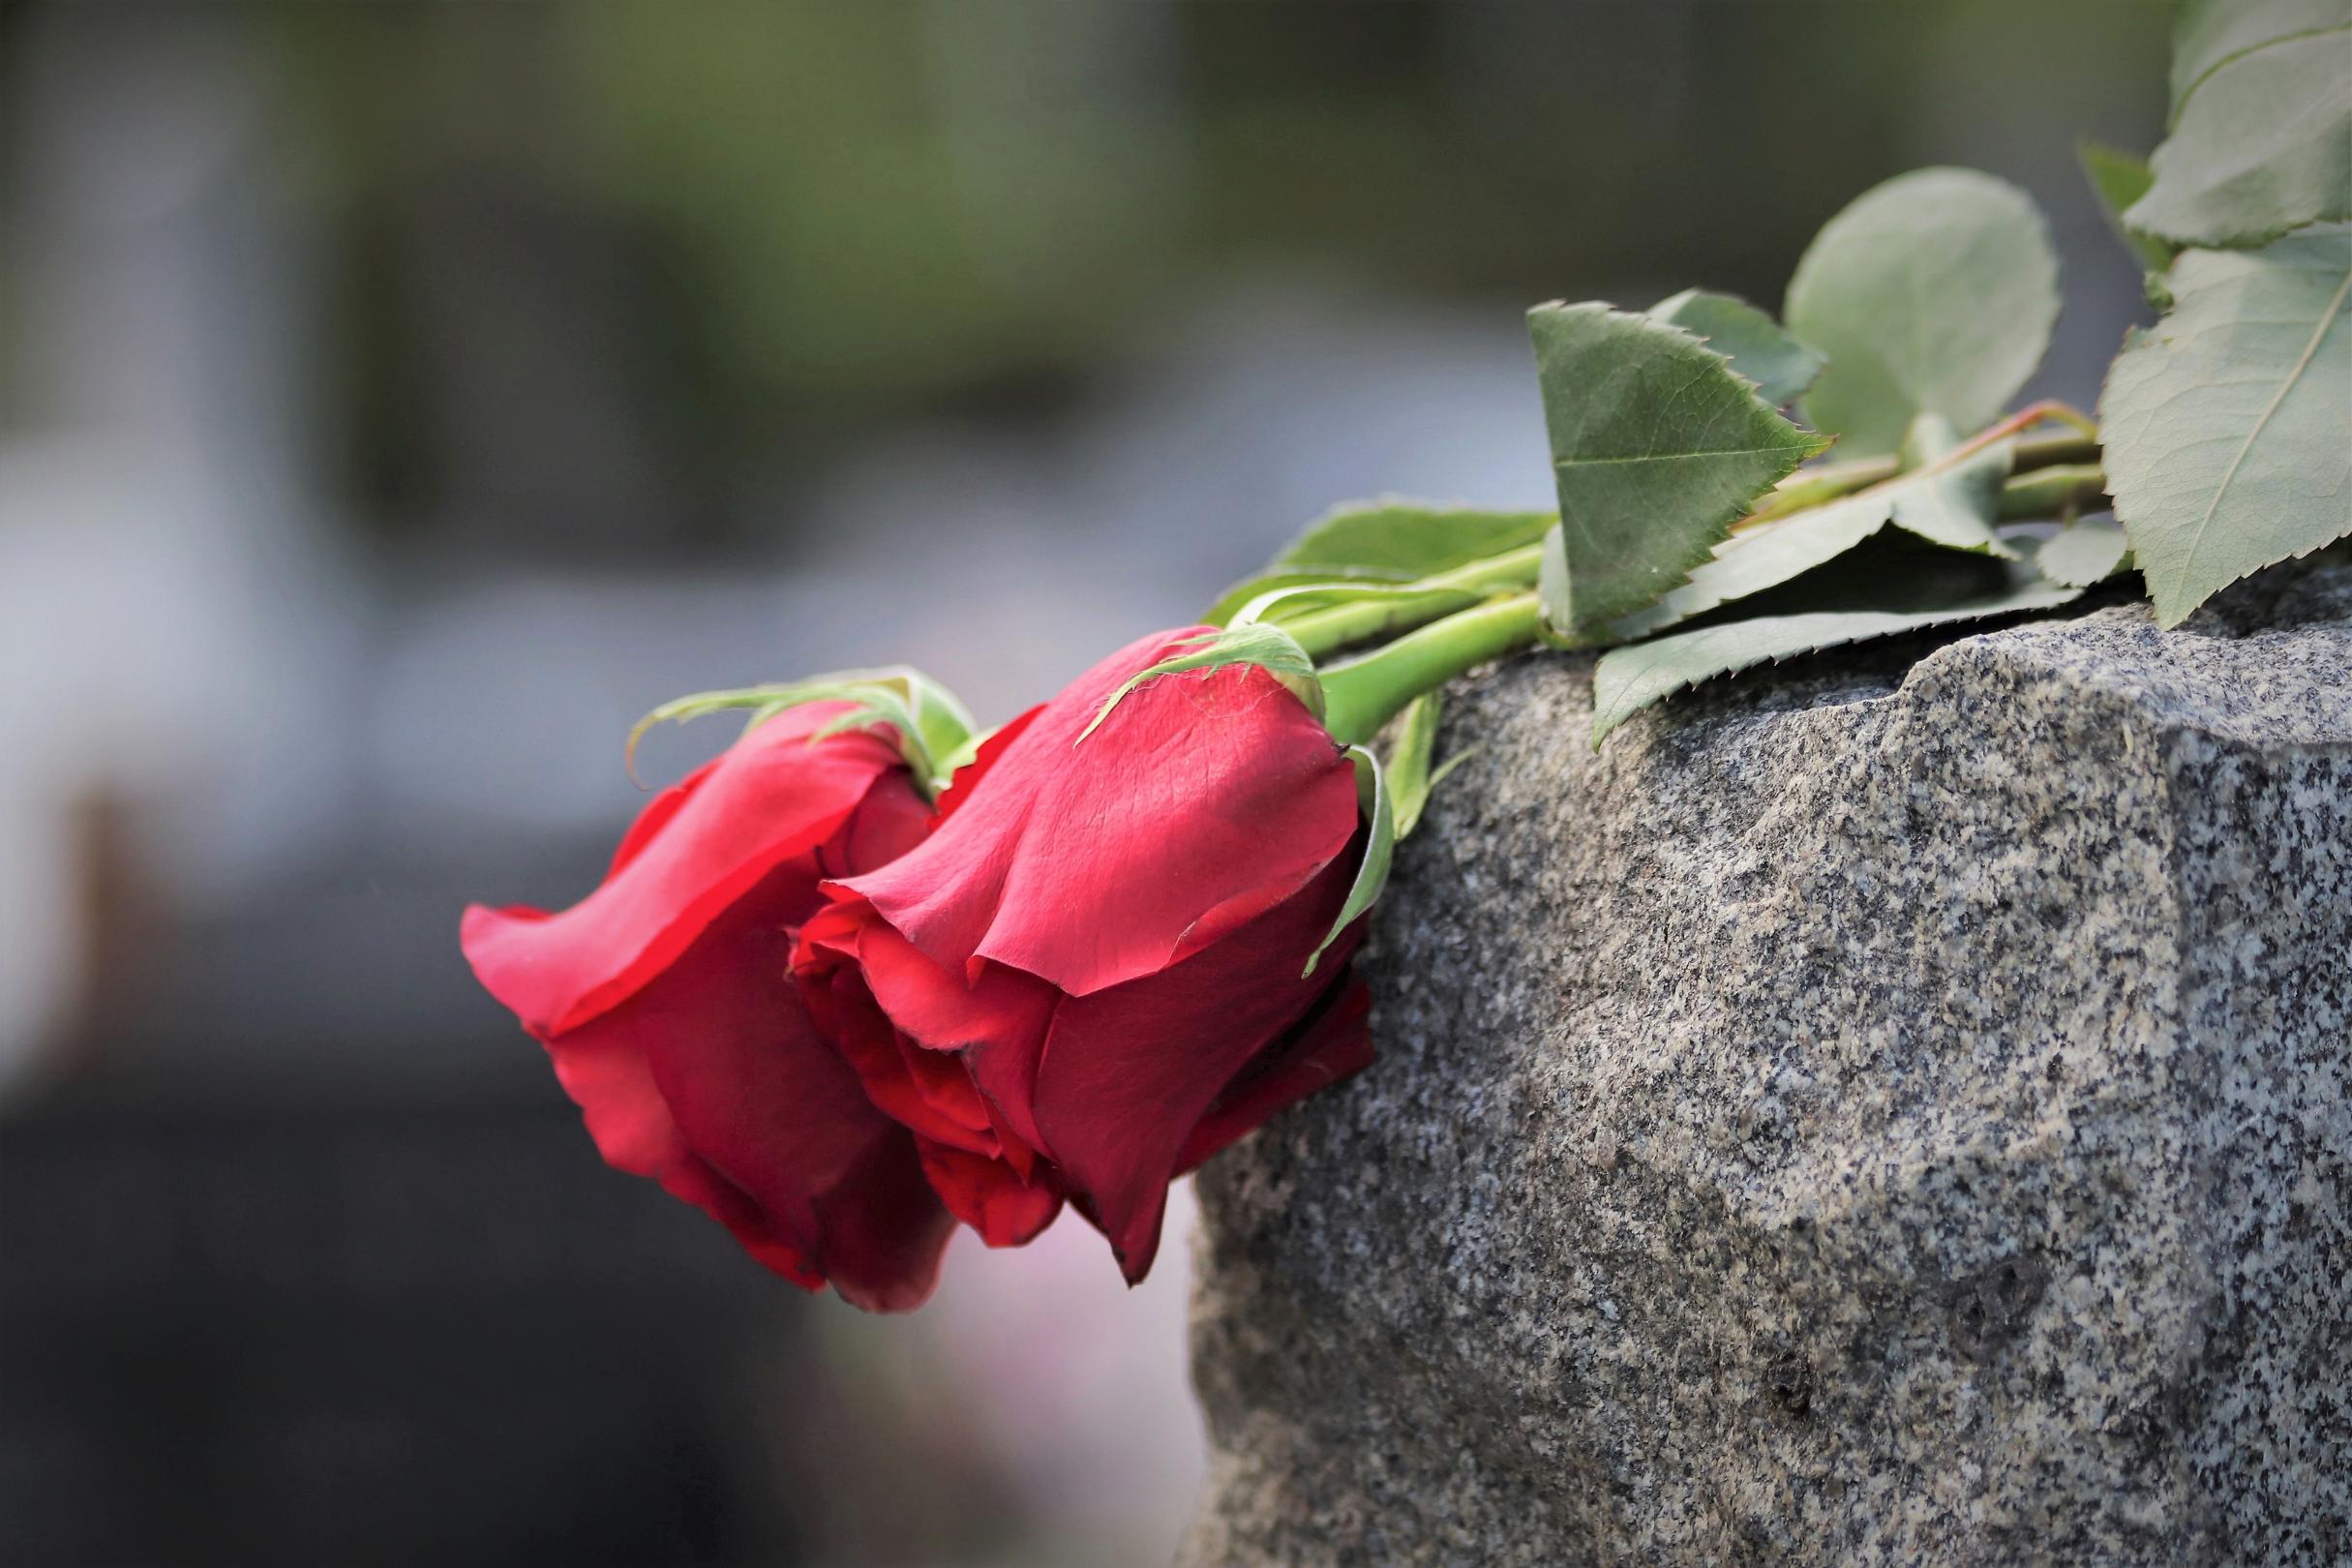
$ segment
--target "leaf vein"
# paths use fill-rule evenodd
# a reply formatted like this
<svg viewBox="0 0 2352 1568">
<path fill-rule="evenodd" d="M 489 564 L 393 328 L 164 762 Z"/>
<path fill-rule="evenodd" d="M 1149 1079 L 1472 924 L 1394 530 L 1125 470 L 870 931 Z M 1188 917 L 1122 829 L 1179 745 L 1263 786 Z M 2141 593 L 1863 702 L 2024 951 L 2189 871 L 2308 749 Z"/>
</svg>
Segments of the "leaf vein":
<svg viewBox="0 0 2352 1568">
<path fill-rule="evenodd" d="M 2298 358 L 2238 449 L 2191 535 L 2186 560 L 2192 565 L 2197 559 L 2211 523 L 2247 455 L 2290 391 L 2299 382 L 2352 293 L 2352 269 L 2347 269 L 2345 277 L 2327 306 L 2321 311 L 2316 327 Z"/>
</svg>

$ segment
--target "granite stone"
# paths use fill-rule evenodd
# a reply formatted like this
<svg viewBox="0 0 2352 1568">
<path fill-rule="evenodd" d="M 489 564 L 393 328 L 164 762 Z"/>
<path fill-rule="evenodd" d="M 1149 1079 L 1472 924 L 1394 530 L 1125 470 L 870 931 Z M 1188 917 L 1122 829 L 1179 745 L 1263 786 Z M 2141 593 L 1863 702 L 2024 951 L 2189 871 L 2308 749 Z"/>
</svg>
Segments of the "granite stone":
<svg viewBox="0 0 2352 1568">
<path fill-rule="evenodd" d="M 1363 1076 L 1280 1119 L 1202 1172 L 1192 1352 L 1214 1450 L 1210 1488 L 1182 1564 L 2346 1564 L 2352 1548 L 2352 565 L 2277 569 L 2168 634 L 2135 602 L 1950 640 L 1870 645 L 1712 684 L 1644 714 L 1592 751 L 1588 660 L 1533 653 L 1458 684 L 1441 746 L 1475 749 L 1400 853 L 1369 959 L 1381 1058 Z"/>
</svg>

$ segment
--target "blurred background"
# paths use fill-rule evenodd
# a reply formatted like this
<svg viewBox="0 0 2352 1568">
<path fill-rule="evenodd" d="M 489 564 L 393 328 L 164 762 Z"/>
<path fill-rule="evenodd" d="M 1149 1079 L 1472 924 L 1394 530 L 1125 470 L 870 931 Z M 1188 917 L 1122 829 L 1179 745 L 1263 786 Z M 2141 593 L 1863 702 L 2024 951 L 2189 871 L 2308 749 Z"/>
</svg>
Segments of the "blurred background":
<svg viewBox="0 0 2352 1568">
<path fill-rule="evenodd" d="M 1809 234 L 1868 184 L 1928 162 L 1986 167 L 2041 199 L 2065 258 L 2067 310 L 2037 388 L 2088 405 L 2140 291 L 2071 166 L 2078 134 L 2144 151 L 2162 113 L 2163 15 L 2137 0 L 1532 4 L 847 0 L 826 5 L 0 4 L 0 1562 L 31 1564 L 528 1563 L 1093 1564 L 1164 1560 L 1204 1464 L 1183 1364 L 1186 1193 L 1156 1275 L 1133 1294 L 1075 1218 L 1020 1254 L 955 1246 L 938 1300 L 915 1319 L 870 1319 L 770 1280 L 700 1216 L 601 1166 L 535 1048 L 470 981 L 454 940 L 466 899 L 561 905 L 588 890 L 640 797 L 619 765 L 630 721 L 675 693 L 903 659 L 949 679 L 993 723 L 1143 630 L 1181 622 L 1329 502 L 1378 493 L 1549 505 L 1546 445 L 1520 313 L 1559 295 L 1643 305 L 1696 283 L 1773 305 Z M 721 719 L 652 737 L 642 770 L 672 778 L 733 733 Z"/>
</svg>

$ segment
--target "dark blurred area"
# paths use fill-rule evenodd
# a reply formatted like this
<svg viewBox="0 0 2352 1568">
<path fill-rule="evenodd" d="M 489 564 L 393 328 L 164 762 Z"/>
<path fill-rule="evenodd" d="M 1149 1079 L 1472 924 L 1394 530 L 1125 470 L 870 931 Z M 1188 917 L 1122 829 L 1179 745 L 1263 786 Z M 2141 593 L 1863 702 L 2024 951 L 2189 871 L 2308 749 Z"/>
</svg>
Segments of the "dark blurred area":
<svg viewBox="0 0 2352 1568">
<path fill-rule="evenodd" d="M 168 6 L 0 2 L 0 1562 L 36 1564 L 590 1563 L 1057 1564 L 1162 1560 L 1203 1463 L 1183 1371 L 1184 1205 L 1156 1277 L 1132 1296 L 1074 1219 L 1024 1254 L 956 1247 L 940 1299 L 917 1319 L 872 1320 L 772 1281 L 698 1215 L 601 1166 L 535 1048 L 469 980 L 454 937 L 467 899 L 562 905 L 587 890 L 640 796 L 619 766 L 628 724 L 670 695 L 866 663 L 922 664 L 996 723 L 1131 636 L 1182 621 L 1326 504 L 1378 492 L 1548 505 L 1549 467 L 1520 313 L 1552 296 L 1651 300 L 1699 283 L 1772 305 L 1812 230 L 1868 184 L 1923 163 L 1972 164 L 2020 183 L 2045 205 L 2066 262 L 2066 315 L 2036 388 L 2088 405 L 2140 291 L 2071 164 L 2080 134 L 2145 150 L 2160 124 L 2166 23 L 2154 0 L 1548 4 L 973 3 Z M 732 733 L 713 720 L 648 739 L 641 771 L 672 778 Z"/>
</svg>

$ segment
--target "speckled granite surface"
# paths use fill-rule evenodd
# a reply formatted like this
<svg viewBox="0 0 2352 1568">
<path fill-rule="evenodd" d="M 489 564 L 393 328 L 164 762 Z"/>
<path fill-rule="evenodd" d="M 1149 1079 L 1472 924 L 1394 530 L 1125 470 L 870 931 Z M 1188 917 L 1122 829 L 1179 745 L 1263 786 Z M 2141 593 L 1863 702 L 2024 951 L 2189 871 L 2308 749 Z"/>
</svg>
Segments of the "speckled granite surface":
<svg viewBox="0 0 2352 1568">
<path fill-rule="evenodd" d="M 1401 855 L 1372 961 L 1383 1059 L 1355 1083 L 1284 1117 L 1204 1171 L 1193 1350 L 1216 1454 L 1211 1493 L 1181 1559 L 1190 1564 L 2344 1564 L 2352 1542 L 2352 567 L 2277 572 L 2170 635 L 2132 604 L 1953 641 L 1853 650 L 1680 698 L 1589 752 L 1586 666 L 1556 654 L 1524 657 L 1458 690 L 1444 743 L 1480 746 Z"/>
</svg>

